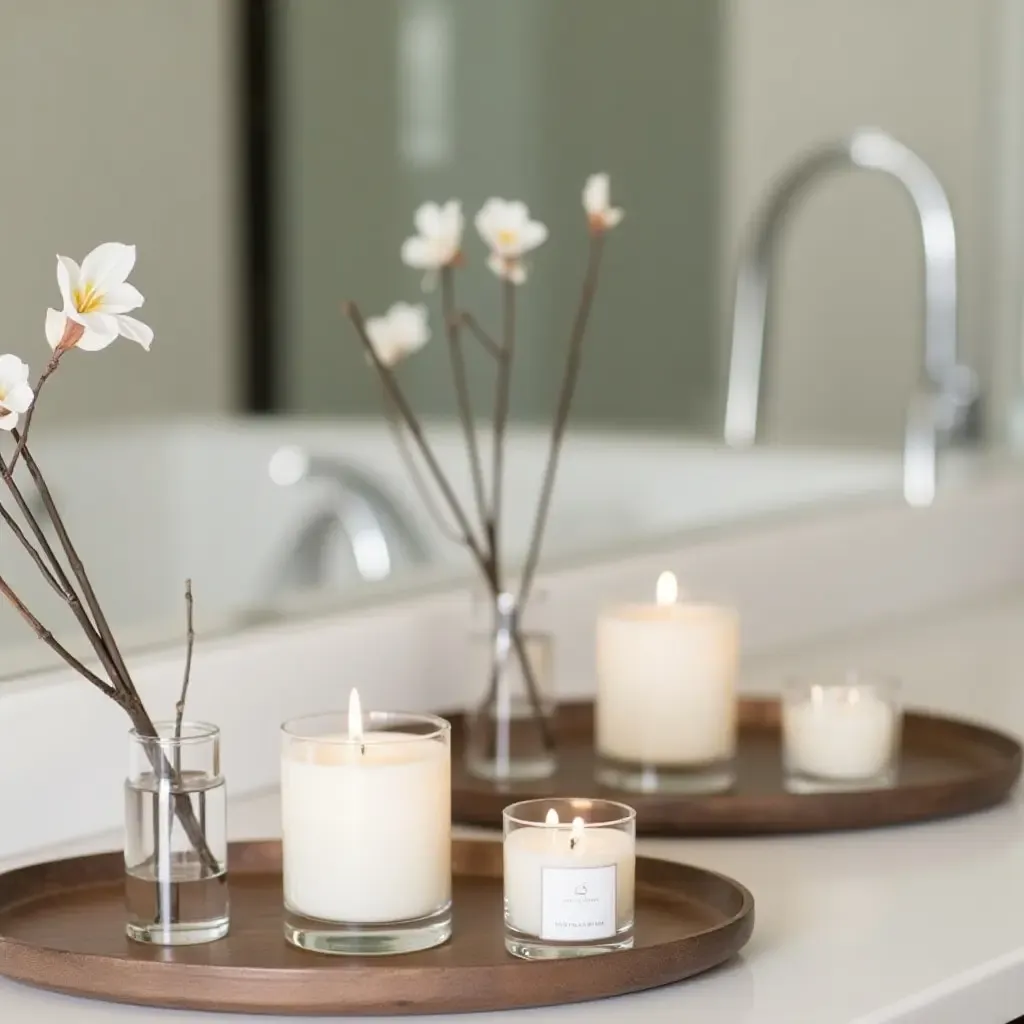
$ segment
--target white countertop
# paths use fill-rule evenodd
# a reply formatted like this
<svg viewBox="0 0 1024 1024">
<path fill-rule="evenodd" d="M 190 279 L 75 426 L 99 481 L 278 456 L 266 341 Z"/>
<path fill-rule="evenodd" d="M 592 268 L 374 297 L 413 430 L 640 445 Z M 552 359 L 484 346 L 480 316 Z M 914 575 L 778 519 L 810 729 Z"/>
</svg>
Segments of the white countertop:
<svg viewBox="0 0 1024 1024">
<path fill-rule="evenodd" d="M 538 1024 L 598 1024 L 632 1020 L 729 1024 L 1007 1024 L 1024 1009 L 1024 803 L 1020 797 L 992 812 L 945 822 L 861 833 L 741 840 L 643 841 L 640 852 L 707 866 L 738 878 L 753 891 L 757 906 L 756 932 L 740 959 L 716 972 L 661 990 L 575 1006 L 479 1015 L 471 1019 Z M 1024 595 L 1018 593 L 1000 600 L 825 643 L 758 663 L 745 675 L 746 688 L 768 690 L 788 670 L 863 666 L 901 675 L 911 705 L 940 708 L 1024 734 Z M 0 981 L 0 1019 L 6 1024 L 49 1022 L 136 1024 L 182 1020 L 240 1021 L 238 1016 L 190 1014 L 85 1002 Z M 277 802 L 273 794 L 240 802 L 231 809 L 232 832 L 237 839 L 277 834 Z M 116 845 L 109 836 L 52 855 Z"/>
</svg>

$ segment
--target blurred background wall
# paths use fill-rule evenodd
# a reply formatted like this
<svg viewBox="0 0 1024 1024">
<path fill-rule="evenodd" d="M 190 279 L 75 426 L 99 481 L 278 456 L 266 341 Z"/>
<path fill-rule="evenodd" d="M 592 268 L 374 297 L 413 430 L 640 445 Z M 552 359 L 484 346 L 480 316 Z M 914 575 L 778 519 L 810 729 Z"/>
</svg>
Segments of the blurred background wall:
<svg viewBox="0 0 1024 1024">
<path fill-rule="evenodd" d="M 734 260 L 739 235 L 774 176 L 805 148 L 869 122 L 894 132 L 930 162 L 950 191 L 959 231 L 962 335 L 969 359 L 983 374 L 990 358 L 995 64 L 999 0 L 559 0 L 282 0 L 282 251 L 284 393 L 290 410 L 311 413 L 371 412 L 377 408 L 337 312 L 341 298 L 356 294 L 373 309 L 419 293 L 395 257 L 414 205 L 425 198 L 462 195 L 471 211 L 491 192 L 524 195 L 552 227 L 556 242 L 536 257 L 539 271 L 521 327 L 542 337 L 516 398 L 519 415 L 544 415 L 583 252 L 572 234 L 579 185 L 587 171 L 606 167 L 620 186 L 630 221 L 609 263 L 600 321 L 579 395 L 578 418 L 603 424 L 718 427 Z M 133 241 L 141 248 L 136 280 L 157 336 L 147 373 L 136 372 L 142 351 L 123 341 L 101 361 L 76 356 L 75 374 L 59 375 L 48 396 L 48 420 L 228 411 L 237 405 L 242 349 L 236 317 L 238 235 L 237 12 L 234 0 L 2 0 L 0 47 L 3 225 L 0 284 L 9 347 L 38 365 L 45 356 L 41 325 L 45 307 L 58 301 L 52 265 L 56 251 L 79 257 L 101 239 Z M 899 444 L 904 403 L 919 362 L 922 258 L 910 206 L 893 182 L 861 174 L 836 177 L 810 197 L 783 241 L 766 410 L 771 435 Z M 440 359 L 409 369 L 417 399 L 435 414 L 449 411 Z M 487 308 L 490 281 L 468 275 L 467 294 Z"/>
<path fill-rule="evenodd" d="M 4 142 L 0 167 L 0 305 L 3 309 L 3 350 L 17 352 L 38 372 L 49 353 L 42 330 L 46 306 L 61 306 L 55 274 L 57 252 L 80 260 L 93 245 L 108 240 L 136 243 L 140 260 L 132 279 L 148 300 L 138 315 L 157 332 L 151 354 L 122 339 L 99 358 L 77 352 L 46 389 L 46 424 L 127 416 L 155 416 L 224 411 L 233 407 L 238 375 L 235 299 L 237 244 L 235 4 L 223 0 L 1 0 L 0 15 L 0 137 Z"/>
</svg>

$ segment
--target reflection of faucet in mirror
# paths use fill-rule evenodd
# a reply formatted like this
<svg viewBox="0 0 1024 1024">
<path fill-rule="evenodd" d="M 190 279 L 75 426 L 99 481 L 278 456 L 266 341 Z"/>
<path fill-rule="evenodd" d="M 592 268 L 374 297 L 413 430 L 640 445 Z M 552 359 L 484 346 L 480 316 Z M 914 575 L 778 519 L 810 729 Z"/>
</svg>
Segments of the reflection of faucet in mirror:
<svg viewBox="0 0 1024 1024">
<path fill-rule="evenodd" d="M 344 536 L 357 572 L 366 581 L 382 580 L 392 575 L 403 557 L 409 564 L 422 565 L 429 561 L 429 549 L 410 516 L 380 482 L 367 472 L 346 461 L 310 454 L 300 448 L 282 447 L 275 452 L 268 463 L 268 473 L 275 484 L 286 487 L 313 480 L 330 481 L 334 486 L 334 497 L 330 507 L 319 511 L 304 525 L 289 555 L 284 574 L 293 585 L 308 587 L 321 586 L 329 582 L 328 545 L 339 530 Z"/>
<path fill-rule="evenodd" d="M 776 235 L 789 209 L 817 178 L 836 170 L 856 168 L 880 171 L 898 180 L 908 192 L 919 218 L 924 252 L 925 301 L 922 373 L 908 407 L 904 450 L 903 489 L 906 500 L 913 505 L 929 505 L 935 496 L 939 440 L 969 440 L 977 429 L 977 378 L 971 370 L 957 361 L 957 283 L 955 229 L 948 198 L 938 178 L 919 156 L 889 135 L 877 130 L 859 130 L 847 138 L 814 150 L 784 175 L 762 207 L 739 258 L 725 421 L 725 439 L 730 446 L 750 446 L 757 436 L 770 272 Z"/>
</svg>

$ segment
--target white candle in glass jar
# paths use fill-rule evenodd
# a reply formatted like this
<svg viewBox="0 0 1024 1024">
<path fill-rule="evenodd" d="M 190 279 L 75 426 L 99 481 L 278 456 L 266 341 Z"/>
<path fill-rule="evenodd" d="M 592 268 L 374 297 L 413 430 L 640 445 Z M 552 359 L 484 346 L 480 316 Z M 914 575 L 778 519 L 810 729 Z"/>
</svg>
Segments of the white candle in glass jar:
<svg viewBox="0 0 1024 1024">
<path fill-rule="evenodd" d="M 627 832 L 608 827 L 586 828 L 582 818 L 575 818 L 571 825 L 560 824 L 556 812 L 550 811 L 545 826 L 517 828 L 504 838 L 504 889 L 506 924 L 527 935 L 557 941 L 608 939 L 633 922 L 635 882 L 635 838 Z"/>
<path fill-rule="evenodd" d="M 702 603 L 678 602 L 675 576 L 664 572 L 658 581 L 657 604 L 612 608 L 598 617 L 597 632 L 596 744 L 599 755 L 619 761 L 667 766 L 689 766 L 728 760 L 734 755 L 736 739 L 736 680 L 739 652 L 738 614 L 731 608 Z"/>
<path fill-rule="evenodd" d="M 828 779 L 845 780 L 868 779 L 883 774 L 891 765 L 897 740 L 899 715 L 894 706 L 868 689 L 810 686 L 805 700 L 786 700 L 783 705 L 783 728 L 786 766 L 789 771 Z"/>
<path fill-rule="evenodd" d="M 424 917 L 449 903 L 451 890 L 450 760 L 447 742 L 403 732 L 363 731 L 357 693 L 352 690 L 348 733 L 332 737 L 286 738 L 282 756 L 281 792 L 284 896 L 287 908 L 300 915 L 325 921 L 359 923 L 393 922 Z"/>
</svg>

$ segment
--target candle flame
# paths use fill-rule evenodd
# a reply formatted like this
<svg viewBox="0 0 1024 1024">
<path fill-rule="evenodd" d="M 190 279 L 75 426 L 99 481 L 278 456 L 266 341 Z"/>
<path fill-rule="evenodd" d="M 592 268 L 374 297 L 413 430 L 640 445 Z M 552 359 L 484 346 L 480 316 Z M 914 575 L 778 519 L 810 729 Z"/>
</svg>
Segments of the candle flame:
<svg viewBox="0 0 1024 1024">
<path fill-rule="evenodd" d="M 554 808 L 550 808 L 547 812 L 545 819 L 545 826 L 554 826 L 559 824 L 559 817 L 557 812 Z"/>
<path fill-rule="evenodd" d="M 656 603 L 660 606 L 672 605 L 678 601 L 679 589 L 677 579 L 674 573 L 669 570 L 661 573 L 656 582 Z"/>
<path fill-rule="evenodd" d="M 362 740 L 364 732 L 363 727 L 363 721 L 360 698 L 357 689 L 353 688 L 350 692 L 348 711 L 348 734 L 350 739 L 357 740 Z"/>
<path fill-rule="evenodd" d="M 570 849 L 575 849 L 583 839 L 585 828 L 585 823 L 582 817 L 577 816 L 572 819 L 571 830 Z"/>
</svg>

